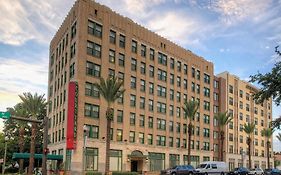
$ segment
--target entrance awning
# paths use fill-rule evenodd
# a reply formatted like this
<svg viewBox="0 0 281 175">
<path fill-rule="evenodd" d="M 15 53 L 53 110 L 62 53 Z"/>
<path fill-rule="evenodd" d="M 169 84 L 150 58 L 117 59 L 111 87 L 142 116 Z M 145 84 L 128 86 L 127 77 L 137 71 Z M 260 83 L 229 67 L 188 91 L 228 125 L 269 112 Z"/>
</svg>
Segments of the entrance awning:
<svg viewBox="0 0 281 175">
<path fill-rule="evenodd" d="M 12 159 L 29 159 L 30 157 L 30 153 L 13 153 Z M 47 157 L 48 160 L 63 160 L 63 155 L 56 155 L 48 154 Z M 36 159 L 42 159 L 42 154 L 35 154 L 34 157 Z"/>
<path fill-rule="evenodd" d="M 139 158 L 144 159 L 148 158 L 148 155 L 143 155 L 143 153 L 137 150 L 133 151 L 130 155 L 129 153 L 128 158 L 138 158 L 141 159 Z"/>
</svg>

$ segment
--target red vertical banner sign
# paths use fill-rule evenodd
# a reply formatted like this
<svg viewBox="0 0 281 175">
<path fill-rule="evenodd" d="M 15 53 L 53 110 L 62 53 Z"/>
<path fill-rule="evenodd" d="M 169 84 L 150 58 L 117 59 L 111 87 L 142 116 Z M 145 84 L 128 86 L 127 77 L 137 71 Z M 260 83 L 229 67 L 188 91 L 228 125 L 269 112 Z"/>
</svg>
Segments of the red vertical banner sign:
<svg viewBox="0 0 281 175">
<path fill-rule="evenodd" d="M 76 148 L 76 142 L 77 124 L 77 120 L 78 102 L 78 86 L 76 82 L 71 82 L 69 83 L 68 92 L 68 102 L 67 121 L 67 125 L 66 144 L 66 149 L 71 150 Z"/>
</svg>

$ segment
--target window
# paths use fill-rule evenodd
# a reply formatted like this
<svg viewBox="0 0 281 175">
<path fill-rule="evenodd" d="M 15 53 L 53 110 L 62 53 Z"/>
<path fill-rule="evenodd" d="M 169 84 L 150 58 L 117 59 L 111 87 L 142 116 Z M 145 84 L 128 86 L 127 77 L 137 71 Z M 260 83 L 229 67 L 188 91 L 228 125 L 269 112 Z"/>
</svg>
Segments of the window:
<svg viewBox="0 0 281 175">
<path fill-rule="evenodd" d="M 233 106 L 233 98 L 231 97 L 229 97 L 229 104 Z"/>
<path fill-rule="evenodd" d="M 143 62 L 141 62 L 140 69 L 141 74 L 145 74 L 146 72 L 146 64 Z"/>
<path fill-rule="evenodd" d="M 233 86 L 231 85 L 229 85 L 229 93 L 233 94 Z"/>
<path fill-rule="evenodd" d="M 172 84 L 173 86 L 174 82 L 174 74 L 170 74 L 170 84 Z"/>
<path fill-rule="evenodd" d="M 173 132 L 174 128 L 174 124 L 173 121 L 170 121 L 169 124 L 169 131 L 172 132 Z"/>
<path fill-rule="evenodd" d="M 183 84 L 184 85 L 184 89 L 187 89 L 187 81 L 188 80 L 184 79 Z"/>
<path fill-rule="evenodd" d="M 102 25 L 99 24 L 95 22 L 88 20 L 88 33 L 97 37 L 101 38 L 102 36 Z"/>
<path fill-rule="evenodd" d="M 239 90 L 239 97 L 242 98 L 243 98 L 243 90 Z"/>
<path fill-rule="evenodd" d="M 147 137 L 147 139 L 148 145 L 152 145 L 153 143 L 153 138 L 152 134 L 148 134 Z"/>
<path fill-rule="evenodd" d="M 233 134 L 231 133 L 229 133 L 229 141 L 233 141 Z"/>
<path fill-rule="evenodd" d="M 117 122 L 119 123 L 123 123 L 123 111 L 122 110 L 118 110 L 117 113 Z"/>
<path fill-rule="evenodd" d="M 169 115 L 172 116 L 174 115 L 174 106 L 172 105 L 170 105 L 169 110 Z"/>
<path fill-rule="evenodd" d="M 145 109 L 145 98 L 144 97 L 140 97 L 140 109 Z"/>
<path fill-rule="evenodd" d="M 75 64 L 74 62 L 71 66 L 70 64 L 70 70 L 69 74 L 70 78 L 74 77 L 75 71 Z M 55 89 L 56 89 L 56 88 L 55 87 Z"/>
<path fill-rule="evenodd" d="M 142 44 L 141 45 L 141 55 L 142 57 L 146 57 L 146 46 Z"/>
<path fill-rule="evenodd" d="M 85 95 L 93 97 L 99 98 L 99 95 L 100 97 L 99 91 L 95 85 L 94 87 L 94 84 L 87 82 L 86 81 L 85 90 Z"/>
<path fill-rule="evenodd" d="M 177 78 L 177 87 L 181 87 L 181 79 L 178 75 Z"/>
<path fill-rule="evenodd" d="M 125 65 L 125 55 L 120 53 L 119 54 L 119 66 L 120 66 L 124 67 Z"/>
<path fill-rule="evenodd" d="M 145 92 L 145 80 L 142 80 L 141 78 L 140 85 L 140 91 Z"/>
<path fill-rule="evenodd" d="M 149 69 L 149 75 L 150 77 L 154 77 L 154 66 L 151 66 L 150 64 Z"/>
<path fill-rule="evenodd" d="M 148 126 L 149 128 L 153 128 L 153 117 L 149 117 L 148 120 Z"/>
<path fill-rule="evenodd" d="M 176 138 L 176 147 L 179 148 L 180 148 L 180 138 Z"/>
<path fill-rule="evenodd" d="M 205 114 L 204 115 L 204 123 L 206 124 L 210 124 L 210 116 Z"/>
<path fill-rule="evenodd" d="M 77 29 L 76 31 L 77 22 L 74 22 L 74 23 L 71 28 L 71 39 L 75 37 L 76 35 L 76 33 Z"/>
<path fill-rule="evenodd" d="M 166 136 L 157 135 L 156 138 L 156 145 L 159 146 L 166 146 Z"/>
<path fill-rule="evenodd" d="M 145 125 L 145 116 L 144 115 L 140 115 L 139 124 L 140 127 L 144 127 Z"/>
<path fill-rule="evenodd" d="M 109 77 L 114 77 L 115 75 L 115 70 L 111 69 L 109 69 L 108 74 Z"/>
<path fill-rule="evenodd" d="M 180 123 L 177 122 L 176 125 L 176 132 L 179 133 L 180 133 L 181 128 Z"/>
<path fill-rule="evenodd" d="M 205 87 L 204 88 L 204 96 L 206 97 L 210 97 L 210 89 Z"/>
<path fill-rule="evenodd" d="M 87 129 L 88 127 L 88 131 L 89 131 L 87 136 L 90 138 L 98 139 L 99 137 L 99 126 L 90 125 L 86 125 Z"/>
<path fill-rule="evenodd" d="M 173 147 L 173 137 L 169 137 L 169 147 Z"/>
<path fill-rule="evenodd" d="M 197 94 L 200 94 L 200 85 L 198 83 L 196 86 L 196 90 Z"/>
<path fill-rule="evenodd" d="M 177 92 L 176 95 L 177 102 L 180 102 L 181 100 L 181 96 L 180 92 Z"/>
<path fill-rule="evenodd" d="M 135 141 L 135 132 L 134 131 L 130 131 L 129 136 L 129 141 L 130 143 L 134 143 Z"/>
<path fill-rule="evenodd" d="M 208 142 L 203 142 L 203 150 L 208 150 L 206 151 L 210 150 L 210 143 Z"/>
<path fill-rule="evenodd" d="M 117 129 L 116 136 L 116 141 L 123 141 L 123 136 L 122 138 L 123 134 L 123 130 L 121 129 Z"/>
<path fill-rule="evenodd" d="M 219 82 L 215 80 L 214 81 L 214 88 L 218 89 L 219 87 Z"/>
<path fill-rule="evenodd" d="M 204 128 L 203 131 L 203 136 L 206 137 L 210 137 L 210 130 L 208 128 Z"/>
<path fill-rule="evenodd" d="M 181 62 L 179 61 L 177 61 L 177 71 L 180 72 L 181 72 Z"/>
<path fill-rule="evenodd" d="M 250 111 L 250 107 L 249 104 L 246 104 L 246 111 L 250 112 L 248 111 Z"/>
<path fill-rule="evenodd" d="M 239 108 L 242 109 L 243 109 L 243 102 L 241 100 L 239 103 Z"/>
<path fill-rule="evenodd" d="M 210 111 L 210 102 L 206 101 L 204 101 L 204 109 L 208 111 Z"/>
<path fill-rule="evenodd" d="M 115 63 L 115 51 L 113 50 L 109 50 L 109 62 L 111 63 Z"/>
<path fill-rule="evenodd" d="M 154 57 L 155 53 L 153 49 L 150 49 L 150 60 L 154 60 Z"/>
<path fill-rule="evenodd" d="M 84 115 L 87 117 L 99 118 L 99 107 L 100 106 L 96 105 L 85 103 L 84 110 Z"/>
<path fill-rule="evenodd" d="M 204 82 L 208 84 L 210 84 L 210 76 L 204 73 Z"/>
<path fill-rule="evenodd" d="M 200 71 L 198 70 L 197 69 L 196 74 L 197 80 L 200 80 Z"/>
<path fill-rule="evenodd" d="M 152 94 L 154 93 L 154 84 L 150 82 L 149 83 L 149 93 Z"/>
<path fill-rule="evenodd" d="M 159 86 L 158 84 L 157 89 L 157 95 L 161 97 L 164 97 L 165 99 L 166 95 L 166 88 L 162 86 Z"/>
<path fill-rule="evenodd" d="M 136 96 L 132 94 L 130 96 L 130 105 L 131 107 L 135 107 L 136 105 Z"/>
<path fill-rule="evenodd" d="M 130 125 L 135 125 L 136 115 L 135 113 L 130 113 Z"/>
<path fill-rule="evenodd" d="M 88 61 L 86 63 L 86 74 L 89 75 L 97 77 L 100 77 L 101 66 Z"/>
<path fill-rule="evenodd" d="M 110 171 L 121 171 L 122 169 L 122 151 L 120 150 L 110 150 Z"/>
<path fill-rule="evenodd" d="M 250 96 L 247 92 L 246 94 L 246 100 L 249 101 L 250 100 Z"/>
<path fill-rule="evenodd" d="M 137 60 L 133 58 L 131 58 L 131 69 L 132 71 L 136 71 L 137 69 Z"/>
<path fill-rule="evenodd" d="M 119 39 L 119 47 L 124 48 L 125 48 L 125 36 L 120 34 Z"/>
<path fill-rule="evenodd" d="M 149 171 L 160 171 L 164 169 L 165 169 L 165 153 L 159 153 L 149 152 L 149 159 L 150 157 L 149 161 L 150 159 L 149 166 Z"/>
<path fill-rule="evenodd" d="M 170 68 L 173 69 L 174 69 L 174 66 L 175 62 L 173 58 L 171 58 L 170 61 Z"/>
<path fill-rule="evenodd" d="M 166 113 L 166 104 L 165 103 L 157 102 L 157 112 L 164 113 Z"/>
<path fill-rule="evenodd" d="M 229 129 L 233 129 L 233 122 L 229 122 Z"/>
<path fill-rule="evenodd" d="M 173 167 L 177 165 L 179 165 L 180 161 L 180 155 L 176 154 L 169 154 L 169 167 Z"/>
<path fill-rule="evenodd" d="M 90 41 L 88 41 L 87 44 L 87 54 L 94 56 L 98 58 L 101 58 L 101 45 L 95 43 Z"/>
<path fill-rule="evenodd" d="M 75 56 L 76 52 L 76 42 L 75 42 L 71 45 L 70 54 L 70 58 L 73 58 Z"/>
<path fill-rule="evenodd" d="M 167 78 L 167 75 L 166 71 L 159 69 L 158 70 L 158 80 L 161 80 L 166 82 Z"/>
<path fill-rule="evenodd" d="M 85 157 L 86 161 L 86 167 L 85 167 L 87 171 L 98 171 L 98 148 L 91 148 L 87 147 L 86 150 L 85 155 L 86 153 Z"/>
<path fill-rule="evenodd" d="M 137 53 L 137 41 L 132 40 L 132 51 L 133 53 Z"/>
<path fill-rule="evenodd" d="M 136 77 L 131 76 L 131 87 L 132 89 L 136 89 Z"/>
<path fill-rule="evenodd" d="M 188 65 L 184 64 L 184 69 L 183 67 L 184 71 L 184 74 L 187 75 L 188 69 L 187 70 L 187 66 Z"/>
<path fill-rule="evenodd" d="M 163 65 L 166 66 L 167 64 L 167 56 L 164 54 L 160 52 L 158 52 L 158 63 Z"/>
<path fill-rule="evenodd" d="M 176 109 L 176 114 L 177 118 L 180 118 L 181 112 L 180 108 L 181 109 L 182 108 L 178 107 Z"/>
<path fill-rule="evenodd" d="M 110 43 L 115 44 L 116 42 L 116 32 L 112 30 L 110 30 L 110 34 L 109 37 Z"/>
<path fill-rule="evenodd" d="M 170 89 L 170 100 L 174 100 L 174 90 L 172 89 Z"/>
<path fill-rule="evenodd" d="M 139 133 L 139 143 L 144 144 L 144 133 Z"/>
<path fill-rule="evenodd" d="M 195 83 L 193 81 L 191 87 L 192 92 L 195 92 Z"/>
<path fill-rule="evenodd" d="M 157 122 L 157 129 L 162 130 L 166 130 L 166 120 L 162 119 L 159 119 L 158 117 Z"/>
</svg>

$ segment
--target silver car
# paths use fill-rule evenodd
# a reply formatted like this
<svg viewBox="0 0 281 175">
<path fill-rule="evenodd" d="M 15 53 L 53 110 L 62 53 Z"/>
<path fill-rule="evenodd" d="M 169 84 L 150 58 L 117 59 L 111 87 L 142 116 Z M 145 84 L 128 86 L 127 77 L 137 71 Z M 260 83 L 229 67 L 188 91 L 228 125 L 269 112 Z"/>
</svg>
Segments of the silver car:
<svg viewBox="0 0 281 175">
<path fill-rule="evenodd" d="M 260 168 L 252 168 L 254 169 L 250 169 L 250 173 L 248 174 L 257 175 L 264 175 L 264 171 Z"/>
</svg>

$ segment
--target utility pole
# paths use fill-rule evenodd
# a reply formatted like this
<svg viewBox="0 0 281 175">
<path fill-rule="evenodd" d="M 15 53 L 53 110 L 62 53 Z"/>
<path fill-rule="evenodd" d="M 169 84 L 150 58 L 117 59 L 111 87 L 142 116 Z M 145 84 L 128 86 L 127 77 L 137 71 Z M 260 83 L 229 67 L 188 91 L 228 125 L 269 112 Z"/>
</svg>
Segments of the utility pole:
<svg viewBox="0 0 281 175">
<path fill-rule="evenodd" d="M 48 143 L 48 118 L 46 115 L 43 120 L 43 129 L 44 127 L 43 134 L 43 147 L 42 162 L 42 175 L 47 175 L 47 158 L 48 150 L 47 152 L 48 147 L 47 149 Z"/>
<path fill-rule="evenodd" d="M 7 150 L 7 139 L 5 136 L 5 144 L 4 157 L 2 168 L 2 175 L 4 175 L 5 171 L 6 158 Z"/>
</svg>

